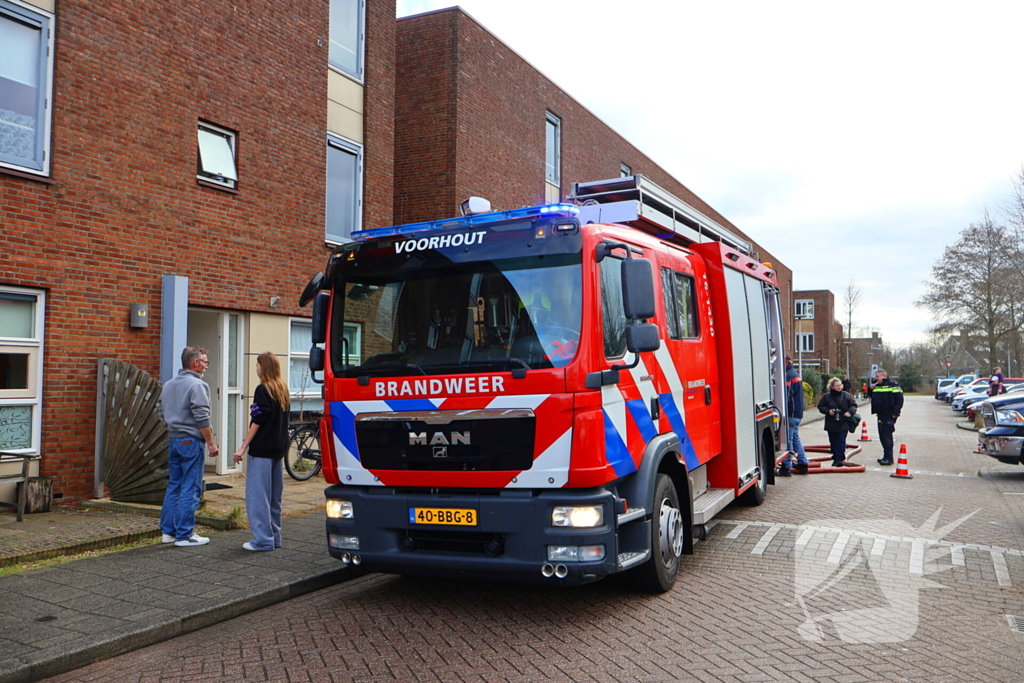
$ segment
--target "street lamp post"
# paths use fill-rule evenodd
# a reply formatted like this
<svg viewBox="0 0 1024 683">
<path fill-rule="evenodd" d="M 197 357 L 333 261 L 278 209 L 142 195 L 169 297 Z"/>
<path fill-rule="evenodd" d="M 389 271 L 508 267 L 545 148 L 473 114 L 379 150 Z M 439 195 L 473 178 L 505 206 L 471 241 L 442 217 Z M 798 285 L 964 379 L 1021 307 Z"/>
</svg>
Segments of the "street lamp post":
<svg viewBox="0 0 1024 683">
<path fill-rule="evenodd" d="M 847 374 L 851 374 L 850 361 L 850 346 L 852 345 L 852 341 L 847 340 L 842 343 L 846 346 L 846 370 Z"/>
</svg>

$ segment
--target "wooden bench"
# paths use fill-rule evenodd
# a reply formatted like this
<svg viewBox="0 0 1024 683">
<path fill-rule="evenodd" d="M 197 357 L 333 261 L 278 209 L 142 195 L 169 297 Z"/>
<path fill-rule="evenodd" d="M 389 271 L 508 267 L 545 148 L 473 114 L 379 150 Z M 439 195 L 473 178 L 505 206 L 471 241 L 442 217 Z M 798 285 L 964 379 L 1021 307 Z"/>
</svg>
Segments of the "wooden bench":
<svg viewBox="0 0 1024 683">
<path fill-rule="evenodd" d="M 16 509 L 16 522 L 22 522 L 27 500 L 29 472 L 30 464 L 33 459 L 30 455 L 0 453 L 5 457 L 4 462 L 9 463 L 20 457 L 22 461 L 22 466 L 20 474 L 0 474 L 0 484 L 16 484 L 16 503 L 9 503 L 0 501 L 0 507 Z"/>
</svg>

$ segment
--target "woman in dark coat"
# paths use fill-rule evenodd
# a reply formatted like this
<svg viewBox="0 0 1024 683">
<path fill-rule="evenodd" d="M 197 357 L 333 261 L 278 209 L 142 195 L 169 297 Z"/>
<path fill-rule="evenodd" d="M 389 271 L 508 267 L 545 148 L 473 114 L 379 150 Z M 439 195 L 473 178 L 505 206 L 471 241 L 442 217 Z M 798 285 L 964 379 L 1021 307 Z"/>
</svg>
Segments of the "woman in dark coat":
<svg viewBox="0 0 1024 683">
<path fill-rule="evenodd" d="M 834 467 L 849 466 L 856 466 L 846 462 L 846 439 L 849 432 L 849 424 L 846 419 L 856 413 L 856 403 L 852 395 L 844 391 L 842 380 L 838 378 L 833 378 L 829 381 L 828 390 L 819 401 L 818 410 L 825 416 L 824 429 L 828 432 Z"/>
</svg>

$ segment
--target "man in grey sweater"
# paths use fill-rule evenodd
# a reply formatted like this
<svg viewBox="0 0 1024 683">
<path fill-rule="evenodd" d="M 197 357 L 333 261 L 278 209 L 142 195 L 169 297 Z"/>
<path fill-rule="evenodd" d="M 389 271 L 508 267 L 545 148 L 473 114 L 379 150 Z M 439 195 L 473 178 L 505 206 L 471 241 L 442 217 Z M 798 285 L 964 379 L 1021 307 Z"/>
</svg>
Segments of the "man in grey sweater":
<svg viewBox="0 0 1024 683">
<path fill-rule="evenodd" d="M 210 388 L 202 379 L 202 375 L 209 366 L 207 351 L 200 347 L 186 347 L 182 353 L 182 370 L 164 385 L 158 404 L 158 413 L 167 425 L 169 434 L 169 480 L 163 504 L 160 523 L 163 543 L 173 543 L 179 547 L 206 545 L 210 540 L 195 533 L 195 513 L 201 497 L 204 462 L 204 443 L 211 457 L 219 453 L 210 425 Z"/>
</svg>

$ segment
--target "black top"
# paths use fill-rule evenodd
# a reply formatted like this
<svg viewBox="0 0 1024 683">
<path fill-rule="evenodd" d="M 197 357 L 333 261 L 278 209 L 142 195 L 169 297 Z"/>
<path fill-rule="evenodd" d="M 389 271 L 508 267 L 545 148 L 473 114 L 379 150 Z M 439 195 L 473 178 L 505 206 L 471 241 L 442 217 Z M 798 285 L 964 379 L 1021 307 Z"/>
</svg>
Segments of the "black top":
<svg viewBox="0 0 1024 683">
<path fill-rule="evenodd" d="M 851 416 L 856 413 L 857 406 L 856 402 L 850 394 L 844 391 L 836 392 L 830 390 L 823 395 L 818 405 L 819 412 L 825 415 L 824 424 L 824 429 L 831 432 L 849 429 L 844 413 L 848 412 Z M 836 414 L 829 414 L 833 410 L 837 410 Z"/>
<path fill-rule="evenodd" d="M 249 445 L 248 454 L 255 457 L 278 459 L 284 457 L 288 447 L 288 413 L 284 411 L 272 397 L 264 385 L 260 384 L 256 388 L 254 395 L 254 401 L 250 409 L 251 422 L 260 426 Z"/>
</svg>

